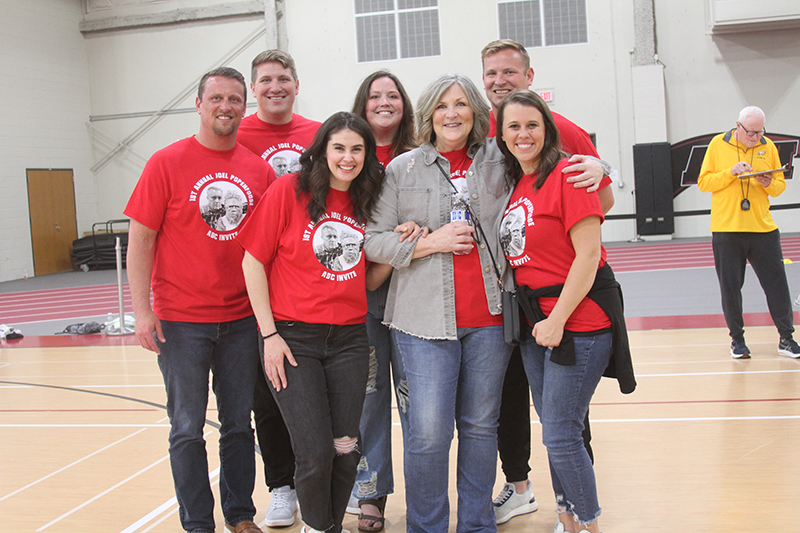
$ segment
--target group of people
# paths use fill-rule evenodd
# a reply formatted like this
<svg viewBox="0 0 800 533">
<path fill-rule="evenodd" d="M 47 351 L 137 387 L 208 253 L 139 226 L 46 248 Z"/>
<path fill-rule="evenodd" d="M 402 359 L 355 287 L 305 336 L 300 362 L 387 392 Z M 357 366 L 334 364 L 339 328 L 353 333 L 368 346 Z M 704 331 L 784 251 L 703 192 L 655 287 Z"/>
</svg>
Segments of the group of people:
<svg viewBox="0 0 800 533">
<path fill-rule="evenodd" d="M 613 203 L 608 167 L 598 156 L 586 132 L 551 110 L 530 88 L 534 73 L 523 45 L 503 39 L 486 46 L 482 54 L 485 99 L 473 82 L 457 73 L 441 76 L 423 90 L 415 110 L 398 77 L 378 70 L 361 82 L 351 112 L 338 112 L 320 124 L 292 112 L 299 85 L 294 60 L 279 49 L 262 52 L 252 62 L 250 90 L 257 101 L 257 112 L 244 117 L 248 86 L 240 72 L 223 66 L 204 75 L 197 91 L 200 131 L 155 153 L 148 162 L 124 212 L 131 220 L 127 262 L 138 340 L 157 354 L 167 393 L 170 459 L 183 529 L 199 533 L 214 532 L 213 502 L 203 435 L 210 371 L 220 424 L 220 498 L 226 525 L 236 533 L 255 533 L 253 493 L 256 469 L 251 411 L 271 499 L 266 526 L 293 525 L 298 501 L 306 532 L 340 533 L 345 512 L 358 512 L 361 532 L 382 531 L 387 497 L 393 493 L 391 403 L 394 389 L 403 437 L 408 532 L 445 533 L 449 526 L 448 456 L 455 429 L 457 436 L 458 531 L 496 531 L 498 524 L 538 508 L 530 479 L 530 393 L 541 423 L 556 503 L 558 532 L 598 532 L 600 513 L 590 443 L 588 405 L 602 375 L 616 378 L 623 394 L 636 388 L 619 290 L 601 244 L 600 225 Z M 504 338 L 502 292 L 515 289 L 523 314 L 520 344 L 514 348 Z M 498 497 L 492 498 L 498 449 L 507 482 Z"/>
</svg>

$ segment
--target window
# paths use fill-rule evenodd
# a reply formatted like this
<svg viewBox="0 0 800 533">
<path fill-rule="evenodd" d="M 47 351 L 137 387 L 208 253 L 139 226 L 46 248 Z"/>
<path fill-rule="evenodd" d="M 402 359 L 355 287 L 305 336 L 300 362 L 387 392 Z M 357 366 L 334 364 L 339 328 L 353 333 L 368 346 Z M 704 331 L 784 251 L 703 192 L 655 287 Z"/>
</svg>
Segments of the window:
<svg viewBox="0 0 800 533">
<path fill-rule="evenodd" d="M 552 46 L 588 42 L 586 0 L 498 0 L 499 33 L 501 38 L 508 38 L 518 41 L 526 47 Z"/>
<path fill-rule="evenodd" d="M 357 46 L 358 62 L 364 62 L 441 55 L 438 13 L 438 0 L 355 0 Z"/>
</svg>

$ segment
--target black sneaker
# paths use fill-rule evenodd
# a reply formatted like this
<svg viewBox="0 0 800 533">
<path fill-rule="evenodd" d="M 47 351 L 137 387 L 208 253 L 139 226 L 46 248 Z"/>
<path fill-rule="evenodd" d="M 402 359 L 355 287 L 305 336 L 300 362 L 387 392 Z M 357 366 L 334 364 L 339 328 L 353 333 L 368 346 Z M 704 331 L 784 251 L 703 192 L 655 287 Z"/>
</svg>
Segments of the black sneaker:
<svg viewBox="0 0 800 533">
<path fill-rule="evenodd" d="M 737 359 L 750 359 L 750 353 L 749 349 L 746 345 L 743 337 L 733 338 L 731 345 L 731 354 L 732 358 Z"/>
<path fill-rule="evenodd" d="M 800 347 L 796 341 L 791 337 L 782 338 L 779 343 L 777 353 L 781 355 L 797 359 L 800 358 Z"/>
</svg>

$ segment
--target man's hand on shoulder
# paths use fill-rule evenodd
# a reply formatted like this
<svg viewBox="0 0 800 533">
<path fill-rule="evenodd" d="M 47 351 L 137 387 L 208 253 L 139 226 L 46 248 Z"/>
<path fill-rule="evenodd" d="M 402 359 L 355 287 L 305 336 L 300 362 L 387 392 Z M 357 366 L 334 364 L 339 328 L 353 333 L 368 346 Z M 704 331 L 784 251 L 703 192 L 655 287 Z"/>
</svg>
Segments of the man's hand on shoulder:
<svg viewBox="0 0 800 533">
<path fill-rule="evenodd" d="M 564 173 L 580 173 L 576 175 L 568 177 L 566 181 L 574 184 L 575 188 L 587 188 L 587 192 L 594 192 L 598 190 L 601 181 L 605 174 L 603 167 L 597 159 L 583 155 L 574 155 L 568 160 L 571 165 L 564 168 Z"/>
</svg>

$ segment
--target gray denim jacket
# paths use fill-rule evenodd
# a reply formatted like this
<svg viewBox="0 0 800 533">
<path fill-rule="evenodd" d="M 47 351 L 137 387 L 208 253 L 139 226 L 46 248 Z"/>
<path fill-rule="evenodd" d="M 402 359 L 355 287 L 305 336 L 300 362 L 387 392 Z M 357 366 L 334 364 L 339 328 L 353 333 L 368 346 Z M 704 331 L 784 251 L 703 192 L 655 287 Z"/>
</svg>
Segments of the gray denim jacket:
<svg viewBox="0 0 800 533">
<path fill-rule="evenodd" d="M 399 224 L 412 221 L 433 231 L 450 222 L 452 188 L 449 183 L 449 161 L 440 155 L 432 145 L 428 143 L 395 158 L 387 167 L 382 193 L 373 214 L 374 222 L 367 224 L 364 250 L 368 261 L 390 264 L 396 269 L 391 278 L 384 319 L 387 326 L 421 338 L 455 340 L 457 336 L 455 308 L 453 253 L 435 253 L 422 258 L 412 259 L 416 241 L 399 243 L 399 236 L 393 229 Z M 512 191 L 505 186 L 505 167 L 502 154 L 493 139 L 488 139 L 481 145 L 472 145 L 468 152 L 474 161 L 466 173 L 471 207 L 486 234 L 486 240 L 478 248 L 483 275 L 483 289 L 486 293 L 490 314 L 501 314 L 501 294 L 487 246 L 491 248 L 507 288 L 513 288 L 513 278 L 500 245 L 499 230 L 502 215 Z M 435 163 L 437 159 L 447 174 L 447 181 Z"/>
</svg>

